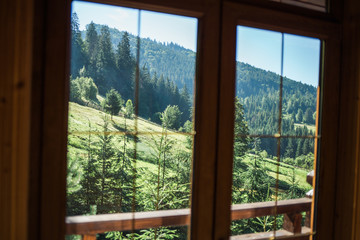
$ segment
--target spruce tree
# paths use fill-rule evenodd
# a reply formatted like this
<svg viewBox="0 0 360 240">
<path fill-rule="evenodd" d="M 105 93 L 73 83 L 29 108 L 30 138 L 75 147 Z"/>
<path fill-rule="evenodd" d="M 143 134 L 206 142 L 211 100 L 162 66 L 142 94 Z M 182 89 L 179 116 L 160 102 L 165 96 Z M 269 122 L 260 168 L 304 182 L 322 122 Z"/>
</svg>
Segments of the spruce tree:
<svg viewBox="0 0 360 240">
<path fill-rule="evenodd" d="M 105 104 L 104 102 L 104 107 L 107 112 L 111 114 L 111 120 L 113 115 L 117 115 L 121 109 L 123 104 L 123 101 L 120 95 L 115 89 L 111 89 L 106 95 Z"/>
<path fill-rule="evenodd" d="M 75 78 L 79 75 L 79 71 L 86 63 L 85 47 L 83 41 L 81 37 L 81 33 L 79 27 L 79 20 L 77 15 L 75 11 L 72 15 L 71 22 L 71 68 L 70 72 L 72 77 Z"/>
<path fill-rule="evenodd" d="M 88 64 L 87 69 L 89 76 L 96 80 L 94 81 L 98 83 L 96 74 L 97 72 L 97 68 L 96 63 L 97 59 L 98 47 L 98 41 L 99 41 L 97 32 L 95 26 L 95 25 L 92 21 L 91 23 L 87 25 L 86 30 L 85 44 L 86 48 L 86 53 L 88 60 Z"/>
</svg>

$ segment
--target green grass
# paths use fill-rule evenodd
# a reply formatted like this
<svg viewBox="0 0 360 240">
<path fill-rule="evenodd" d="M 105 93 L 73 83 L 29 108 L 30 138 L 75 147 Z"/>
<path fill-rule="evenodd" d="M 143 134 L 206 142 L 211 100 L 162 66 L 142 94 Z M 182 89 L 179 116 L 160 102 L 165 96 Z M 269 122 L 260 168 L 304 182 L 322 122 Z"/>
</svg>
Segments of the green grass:
<svg viewBox="0 0 360 240">
<path fill-rule="evenodd" d="M 76 155 L 81 159 L 86 159 L 87 154 L 86 149 L 88 142 L 90 129 L 90 136 L 93 148 L 96 149 L 96 143 L 100 137 L 96 136 L 103 133 L 103 128 L 105 113 L 101 111 L 74 103 L 69 103 L 69 125 L 68 148 L 69 154 Z M 162 130 L 162 126 L 140 118 L 136 119 L 126 119 L 127 132 L 135 131 L 135 124 L 137 124 L 138 136 L 138 140 L 135 145 L 134 138 L 129 139 L 127 143 L 127 148 L 134 152 L 135 146 L 137 151 L 137 167 L 148 170 L 153 173 L 157 173 L 157 165 L 153 163 L 155 153 L 151 146 L 155 139 L 159 140 L 161 136 Z M 110 134 L 114 136 L 112 143 L 115 149 L 122 150 L 124 142 L 125 119 L 121 116 L 113 116 L 112 120 L 110 120 L 109 129 Z M 286 190 L 291 185 L 292 166 L 285 163 L 280 163 L 279 168 L 279 185 L 282 190 Z M 189 151 L 186 147 L 186 136 L 173 131 L 168 131 L 168 138 L 173 141 L 173 149 L 179 149 L 185 151 Z M 299 188 L 306 191 L 312 188 L 306 181 L 307 170 L 299 168 L 295 168 L 295 177 Z M 276 179 L 277 175 L 277 161 L 265 157 L 263 162 L 264 166 L 267 170 L 269 176 Z M 242 161 L 248 165 L 254 156 L 253 154 L 247 154 Z M 176 172 L 169 169 L 168 174 L 172 175 Z M 91 127 L 89 127 L 89 122 Z"/>
<path fill-rule="evenodd" d="M 314 132 L 315 134 L 316 126 L 314 125 L 305 124 L 301 123 L 302 124 L 298 123 L 294 123 L 295 130 L 297 128 L 303 128 L 304 126 L 308 127 L 306 128 Z"/>
<path fill-rule="evenodd" d="M 279 188 L 282 190 L 287 190 L 291 183 L 291 179 L 290 176 L 292 176 L 292 166 L 284 163 L 280 163 L 279 166 Z M 305 191 L 309 191 L 312 187 L 306 182 L 306 176 L 308 172 L 308 171 L 300 168 L 294 167 L 295 173 L 295 177 L 297 184 L 297 186 Z M 275 179 L 276 179 L 277 175 L 277 162 L 271 159 L 267 158 L 265 158 L 262 162 L 263 165 L 267 171 L 268 175 Z M 255 155 L 251 154 L 249 154 L 244 157 L 242 161 L 247 164 L 254 160 L 253 159 Z"/>
</svg>

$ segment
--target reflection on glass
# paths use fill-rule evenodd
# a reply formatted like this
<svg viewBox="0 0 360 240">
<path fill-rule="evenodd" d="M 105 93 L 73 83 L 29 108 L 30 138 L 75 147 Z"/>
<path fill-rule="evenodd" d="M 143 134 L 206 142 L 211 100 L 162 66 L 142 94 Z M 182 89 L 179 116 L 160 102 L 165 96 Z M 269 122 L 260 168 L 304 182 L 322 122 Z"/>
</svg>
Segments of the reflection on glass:
<svg viewBox="0 0 360 240">
<path fill-rule="evenodd" d="M 197 19 L 139 10 L 78 1 L 73 1 L 71 29 L 71 68 L 69 114 L 67 197 L 67 216 L 168 210 L 169 209 L 189 208 L 190 200 L 192 158 L 194 130 L 193 123 L 194 90 L 197 26 Z M 166 239 L 187 239 L 187 226 L 177 227 L 154 227 L 156 228 L 145 230 L 135 229 L 134 233 L 137 238 Z M 131 231 L 103 233 L 100 229 L 97 236 L 102 239 L 106 237 L 112 239 L 126 238 Z M 76 239 L 68 235 L 68 239 Z"/>
</svg>

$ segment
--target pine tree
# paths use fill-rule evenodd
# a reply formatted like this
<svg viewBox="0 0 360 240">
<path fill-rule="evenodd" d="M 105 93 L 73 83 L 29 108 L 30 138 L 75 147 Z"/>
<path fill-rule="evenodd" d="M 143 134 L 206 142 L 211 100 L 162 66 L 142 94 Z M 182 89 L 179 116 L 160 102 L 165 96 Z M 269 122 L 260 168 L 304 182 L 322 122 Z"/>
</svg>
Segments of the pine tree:
<svg viewBox="0 0 360 240">
<path fill-rule="evenodd" d="M 133 77 L 135 69 L 135 60 L 131 53 L 130 46 L 129 38 L 129 34 L 126 32 L 123 33 L 122 39 L 119 43 L 117 47 L 117 51 L 115 56 L 116 60 L 117 67 L 119 75 L 119 78 L 116 85 L 119 92 L 126 98 L 131 98 L 133 91 Z"/>
<path fill-rule="evenodd" d="M 98 83 L 96 74 L 97 72 L 97 68 L 96 64 L 98 51 L 98 41 L 99 41 L 97 32 L 95 26 L 95 25 L 92 21 L 91 23 L 87 25 L 86 30 L 85 44 L 86 48 L 86 53 L 88 60 L 88 64 L 87 69 L 89 76 L 96 80 L 94 81 Z"/>
<path fill-rule="evenodd" d="M 247 123 L 244 118 L 244 109 L 241 103 L 240 102 L 239 98 L 236 97 L 235 102 L 235 112 L 234 133 L 234 161 L 238 158 L 244 155 L 248 149 L 248 143 L 249 145 L 248 139 L 246 136 L 249 132 L 248 128 Z"/>
<path fill-rule="evenodd" d="M 121 109 L 123 104 L 123 101 L 120 95 L 115 89 L 111 89 L 106 95 L 105 104 L 104 102 L 104 107 L 107 112 L 111 114 L 111 120 L 113 115 L 117 115 Z"/>
<path fill-rule="evenodd" d="M 81 33 L 79 27 L 79 20 L 77 15 L 75 12 L 72 14 L 71 23 L 71 70 L 70 72 L 72 77 L 75 78 L 79 75 L 79 71 L 82 67 L 86 65 L 86 60 L 85 49 L 83 41 L 81 37 Z"/>
<path fill-rule="evenodd" d="M 96 75 L 95 82 L 98 87 L 100 94 L 104 94 L 109 87 L 116 85 L 116 70 L 115 59 L 112 47 L 109 27 L 105 25 L 101 29 L 101 33 L 99 39 L 99 46 L 97 54 L 96 65 L 96 71 L 97 69 Z"/>
<path fill-rule="evenodd" d="M 112 140 L 113 142 L 113 136 L 109 134 L 109 124 L 108 120 L 105 115 L 103 126 L 103 134 L 98 136 L 98 146 L 100 147 L 97 152 L 98 165 L 98 178 L 99 182 L 100 194 L 98 201 L 98 205 L 99 213 L 106 213 L 111 211 L 111 197 L 114 197 L 114 190 L 116 187 L 114 184 L 114 175 L 116 171 L 115 160 L 114 162 L 115 151 L 113 148 Z"/>
</svg>

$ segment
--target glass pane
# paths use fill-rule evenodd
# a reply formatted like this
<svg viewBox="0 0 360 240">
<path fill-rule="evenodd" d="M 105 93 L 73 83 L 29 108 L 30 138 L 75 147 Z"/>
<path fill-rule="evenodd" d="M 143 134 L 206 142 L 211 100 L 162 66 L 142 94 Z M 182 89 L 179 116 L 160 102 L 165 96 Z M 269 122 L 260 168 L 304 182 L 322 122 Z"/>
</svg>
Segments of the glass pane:
<svg viewBox="0 0 360 240">
<path fill-rule="evenodd" d="M 237 27 L 236 86 L 236 95 L 243 109 L 243 115 L 248 127 L 248 132 L 245 134 L 262 135 L 273 135 L 278 133 L 279 107 L 279 94 L 280 82 L 281 60 L 281 33 L 240 26 Z"/>
<path fill-rule="evenodd" d="M 282 131 L 282 135 L 301 136 L 315 136 L 316 107 L 317 103 L 317 89 L 319 85 L 320 55 L 320 40 L 306 37 L 288 34 L 284 34 L 284 64 L 283 69 L 284 73 L 283 88 L 283 94 Z"/>
<path fill-rule="evenodd" d="M 73 1 L 72 8 L 71 66 L 68 139 L 67 216 L 108 214 L 117 213 L 157 211 L 190 207 L 191 177 L 194 133 L 193 124 L 196 46 L 197 40 L 197 19 L 166 14 L 79 1 Z M 146 230 L 134 229 L 137 238 L 172 239 L 187 239 L 188 226 L 172 227 L 164 220 L 164 227 L 156 227 Z M 109 232 L 98 230 L 97 239 L 126 239 L 133 231 Z M 66 239 L 74 239 L 77 237 L 68 235 Z"/>
<path fill-rule="evenodd" d="M 233 178 L 233 191 L 232 196 L 233 200 L 232 203 L 235 204 L 260 202 L 273 201 L 276 190 L 277 162 L 276 154 L 277 144 L 277 139 L 273 138 L 255 138 L 244 137 L 240 138 L 235 138 L 234 153 Z M 275 153 L 275 156 L 268 153 L 268 152 Z"/>
<path fill-rule="evenodd" d="M 277 235 L 289 235 L 289 229 L 285 229 L 291 218 L 297 214 L 305 220 L 305 212 L 310 212 L 312 201 L 305 198 L 313 186 L 307 182 L 307 175 L 314 167 L 315 126 L 318 94 L 320 62 L 320 40 L 316 39 L 276 32 L 238 26 L 237 31 L 236 85 L 234 143 L 232 210 L 233 221 L 231 227 L 232 235 L 242 235 L 241 239 L 250 238 L 271 238 L 275 229 Z M 293 203 L 300 204 L 307 204 L 302 213 L 287 212 L 274 216 L 279 208 L 283 210 Z M 282 80 L 282 94 L 280 97 L 280 84 Z M 281 106 L 281 119 L 279 112 Z M 269 236 L 268 231 L 273 231 Z M 281 130 L 277 127 L 281 124 Z"/>
</svg>

